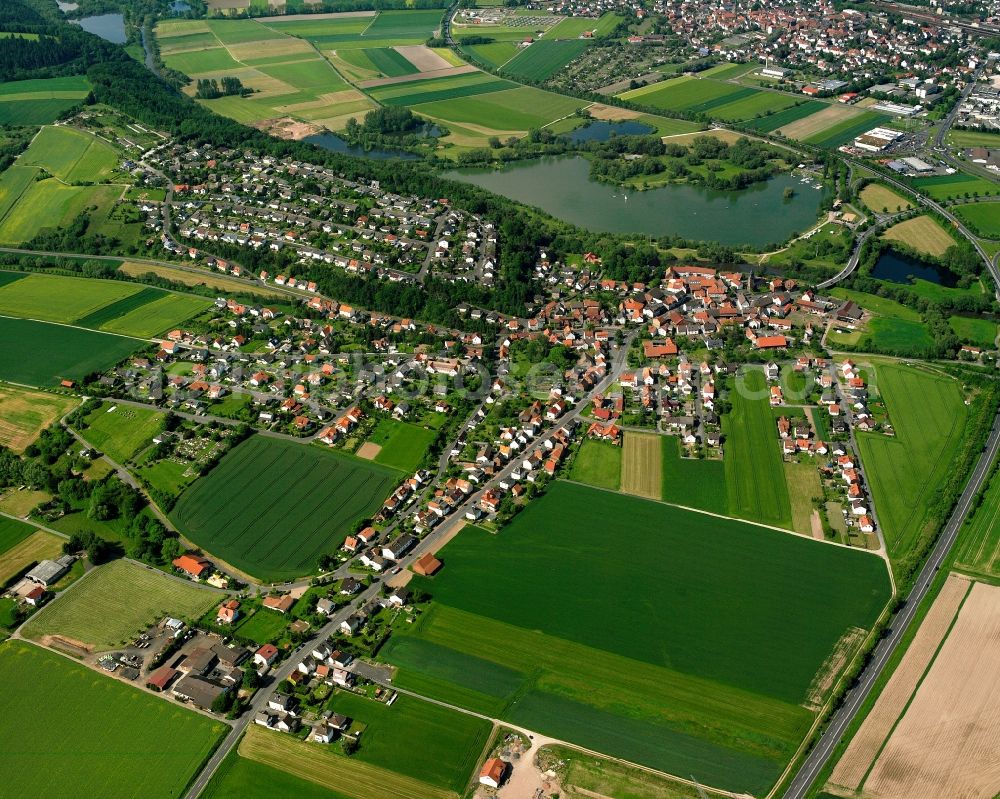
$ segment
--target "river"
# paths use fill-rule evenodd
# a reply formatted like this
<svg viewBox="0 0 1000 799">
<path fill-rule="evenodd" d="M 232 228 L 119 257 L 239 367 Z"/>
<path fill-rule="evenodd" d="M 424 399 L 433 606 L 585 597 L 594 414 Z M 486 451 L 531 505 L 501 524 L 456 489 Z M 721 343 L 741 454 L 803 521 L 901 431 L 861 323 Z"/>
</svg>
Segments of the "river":
<svg viewBox="0 0 1000 799">
<path fill-rule="evenodd" d="M 445 173 L 445 177 L 471 183 L 518 201 L 541 208 L 554 216 L 591 230 L 619 233 L 641 233 L 656 237 L 670 235 L 731 245 L 743 244 L 758 247 L 780 242 L 811 227 L 816 220 L 824 193 L 790 175 L 780 175 L 741 191 L 720 191 L 694 185 L 674 184 L 639 192 L 591 180 L 589 176 L 589 162 L 581 156 L 562 156 L 515 163 L 501 170 L 457 169 Z M 786 188 L 792 188 L 796 194 L 787 200 L 783 195 Z"/>
</svg>

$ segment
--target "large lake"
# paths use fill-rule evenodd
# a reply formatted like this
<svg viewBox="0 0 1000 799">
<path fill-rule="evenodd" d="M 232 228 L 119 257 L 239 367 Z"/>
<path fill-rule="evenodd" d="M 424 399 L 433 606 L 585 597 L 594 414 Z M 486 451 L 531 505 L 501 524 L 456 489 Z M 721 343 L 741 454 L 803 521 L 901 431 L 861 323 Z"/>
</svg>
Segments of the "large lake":
<svg viewBox="0 0 1000 799">
<path fill-rule="evenodd" d="M 717 191 L 694 185 L 673 184 L 640 192 L 590 180 L 588 160 L 578 156 L 563 156 L 516 163 L 501 170 L 459 169 L 445 173 L 445 177 L 471 183 L 532 206 L 536 206 L 559 218 L 591 230 L 619 233 L 642 233 L 656 237 L 670 234 L 729 245 L 745 244 L 758 247 L 783 241 L 793 234 L 804 232 L 816 222 L 823 192 L 789 175 L 781 175 L 738 192 Z M 787 200 L 782 194 L 790 186 L 796 193 Z"/>
<path fill-rule="evenodd" d="M 123 14 L 106 14 L 82 18 L 73 22 L 80 25 L 84 30 L 115 44 L 125 44 L 126 38 Z"/>
</svg>

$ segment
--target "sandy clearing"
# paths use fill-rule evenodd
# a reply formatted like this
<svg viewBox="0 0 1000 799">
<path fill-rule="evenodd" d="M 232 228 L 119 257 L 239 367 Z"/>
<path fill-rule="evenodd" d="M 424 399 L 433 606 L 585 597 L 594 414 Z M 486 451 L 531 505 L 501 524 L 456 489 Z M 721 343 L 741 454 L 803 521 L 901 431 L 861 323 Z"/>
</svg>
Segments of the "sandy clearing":
<svg viewBox="0 0 1000 799">
<path fill-rule="evenodd" d="M 613 121 L 635 119 L 644 115 L 643 113 L 629 109 L 610 106 L 599 103 L 595 103 L 586 108 L 591 117 L 595 119 Z"/>
<path fill-rule="evenodd" d="M 864 786 L 865 794 L 882 799 L 937 799 L 941 797 L 962 797 L 966 799 L 989 799 L 995 796 L 1000 785 L 1000 749 L 996 746 L 1000 731 L 1000 604 L 1000 587 L 977 583 L 973 587 L 950 633 L 901 721 L 892 734 Z"/>
<path fill-rule="evenodd" d="M 465 74 L 478 71 L 476 67 L 472 65 L 456 66 L 447 65 L 443 68 L 413 74 L 391 77 L 380 78 L 363 81 L 358 84 L 361 88 L 367 88 L 439 78 Z"/>
<path fill-rule="evenodd" d="M 627 431 L 624 436 L 621 478 L 621 488 L 623 492 L 646 498 L 658 500 L 662 498 L 661 470 L 662 466 L 662 450 L 661 437 L 654 433 L 642 433 Z"/>
<path fill-rule="evenodd" d="M 256 128 L 267 132 L 271 135 L 281 139 L 298 141 L 315 134 L 322 132 L 322 127 L 311 123 L 302 122 L 289 117 L 264 120 L 251 124 Z"/>
<path fill-rule="evenodd" d="M 421 72 L 433 71 L 450 68 L 454 66 L 426 45 L 410 45 L 408 46 L 398 46 L 394 49 Z"/>
<path fill-rule="evenodd" d="M 826 129 L 848 118 L 856 116 L 862 112 L 851 107 L 837 104 L 829 106 L 808 116 L 790 123 L 773 132 L 787 137 L 799 140 L 805 139 Z"/>
<path fill-rule="evenodd" d="M 878 700 L 835 768 L 830 778 L 831 784 L 853 790 L 857 789 L 894 725 L 906 706 L 953 620 L 970 586 L 969 580 L 951 574 L 921 625 L 903 659 L 890 679 Z"/>
<path fill-rule="evenodd" d="M 382 448 L 381 446 L 370 442 L 365 442 L 356 452 L 355 454 L 362 459 L 373 460 L 380 452 Z"/>
<path fill-rule="evenodd" d="M 820 540 L 824 540 L 824 535 L 820 515 L 818 511 L 814 510 L 810 517 L 810 521 L 812 536 L 815 539 Z"/>
</svg>

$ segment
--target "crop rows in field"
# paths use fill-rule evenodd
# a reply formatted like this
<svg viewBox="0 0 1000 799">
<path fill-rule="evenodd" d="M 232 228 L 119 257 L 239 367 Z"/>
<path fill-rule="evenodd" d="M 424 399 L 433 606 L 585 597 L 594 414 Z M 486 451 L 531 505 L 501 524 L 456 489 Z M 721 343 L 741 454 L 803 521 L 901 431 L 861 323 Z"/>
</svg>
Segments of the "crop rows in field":
<svg viewBox="0 0 1000 799">
<path fill-rule="evenodd" d="M 626 493 L 650 499 L 660 499 L 662 490 L 661 470 L 662 464 L 662 445 L 659 434 L 651 433 L 642 433 L 627 431 L 624 435 L 621 462 L 621 490 Z"/>
<path fill-rule="evenodd" d="M 312 570 L 319 555 L 340 545 L 354 523 L 377 509 L 399 479 L 399 472 L 303 444 L 256 436 L 235 449 L 207 476 L 199 480 L 182 495 L 172 514 L 178 525 L 197 544 L 250 574 L 284 578 L 299 576 Z"/>
<path fill-rule="evenodd" d="M 0 84 L 0 124 L 39 125 L 52 123 L 66 110 L 78 104 L 87 96 L 89 85 L 82 75 L 57 78 L 15 81 Z"/>
<path fill-rule="evenodd" d="M 858 115 L 849 117 L 823 130 L 812 135 L 805 139 L 807 143 L 834 149 L 849 142 L 858 136 L 886 121 L 886 117 L 876 112 L 866 111 Z"/>
<path fill-rule="evenodd" d="M 774 421 L 767 396 L 765 379 L 761 371 L 755 369 L 747 372 L 743 381 L 731 394 L 733 411 L 723 417 L 723 428 L 727 443 L 724 461 L 729 510 L 731 515 L 778 526 L 791 527 L 791 508 Z"/>
<path fill-rule="evenodd" d="M 964 197 L 1000 195 L 1000 186 L 992 182 L 964 172 L 957 172 L 950 175 L 940 175 L 913 179 L 912 184 L 918 189 L 933 198 L 939 200 Z"/>
<path fill-rule="evenodd" d="M 158 799 L 179 796 L 227 728 L 224 724 L 148 694 L 63 657 L 22 642 L 9 641 L 0 646 L 0 686 L 5 697 L 4 713 L 0 715 L 0 734 L 9 742 L 0 761 L 0 782 L 14 795 L 62 796 L 99 795 L 148 797 Z"/>
<path fill-rule="evenodd" d="M 870 554 L 820 545 L 806 539 L 571 483 L 557 482 L 497 536 L 470 527 L 441 550 L 446 569 L 434 578 L 417 578 L 414 584 L 434 594 L 435 607 L 387 647 L 384 656 L 399 666 L 398 683 L 434 697 L 517 722 L 536 730 L 675 773 L 699 772 L 699 778 L 723 788 L 766 790 L 807 728 L 812 715 L 800 705 L 816 673 L 848 627 L 870 627 L 889 595 L 885 564 Z"/>
<path fill-rule="evenodd" d="M 827 107 L 827 104 L 813 100 L 809 100 L 780 111 L 760 117 L 749 123 L 752 128 L 765 132 L 775 131 L 790 123 L 803 119 Z"/>
<path fill-rule="evenodd" d="M 884 401 L 895 432 L 894 438 L 878 434 L 859 434 L 857 443 L 891 558 L 897 559 L 906 555 L 923 532 L 929 508 L 935 497 L 935 488 L 944 482 L 963 437 L 967 412 L 958 383 L 952 378 L 905 365 L 887 363 L 878 365 L 876 371 L 878 392 Z"/>
<path fill-rule="evenodd" d="M 533 81 L 543 81 L 564 67 L 579 56 L 587 49 L 588 41 L 581 39 L 569 39 L 564 41 L 548 40 L 539 41 L 522 50 L 504 65 L 502 72 Z"/>
</svg>

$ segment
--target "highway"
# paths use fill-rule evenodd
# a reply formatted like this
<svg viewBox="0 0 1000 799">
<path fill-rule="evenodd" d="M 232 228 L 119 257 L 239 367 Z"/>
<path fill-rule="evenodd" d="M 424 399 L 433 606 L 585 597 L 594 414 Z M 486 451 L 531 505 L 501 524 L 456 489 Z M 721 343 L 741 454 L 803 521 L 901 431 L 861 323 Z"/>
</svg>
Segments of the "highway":
<svg viewBox="0 0 1000 799">
<path fill-rule="evenodd" d="M 1000 413 L 995 420 L 986 445 L 961 497 L 903 605 L 889 621 L 888 634 L 880 640 L 856 684 L 848 693 L 783 795 L 785 799 L 802 799 L 829 760 L 833 752 L 869 695 L 890 658 L 900 645 L 904 635 L 912 623 L 918 608 L 926 596 L 937 572 L 947 557 L 970 510 L 973 499 L 983 485 L 1000 447 Z"/>
</svg>

